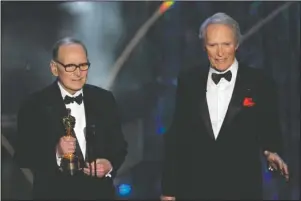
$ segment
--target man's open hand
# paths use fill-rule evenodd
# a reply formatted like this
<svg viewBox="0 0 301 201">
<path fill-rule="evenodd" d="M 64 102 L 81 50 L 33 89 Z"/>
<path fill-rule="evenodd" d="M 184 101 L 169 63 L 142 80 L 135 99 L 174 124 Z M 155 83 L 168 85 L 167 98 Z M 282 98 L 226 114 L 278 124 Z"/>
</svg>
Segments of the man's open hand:
<svg viewBox="0 0 301 201">
<path fill-rule="evenodd" d="M 264 154 L 266 157 L 267 161 L 269 165 L 269 170 L 272 171 L 280 171 L 280 174 L 284 176 L 288 182 L 289 178 L 289 172 L 288 167 L 287 165 L 277 153 L 273 153 L 268 151 L 265 151 Z"/>
</svg>

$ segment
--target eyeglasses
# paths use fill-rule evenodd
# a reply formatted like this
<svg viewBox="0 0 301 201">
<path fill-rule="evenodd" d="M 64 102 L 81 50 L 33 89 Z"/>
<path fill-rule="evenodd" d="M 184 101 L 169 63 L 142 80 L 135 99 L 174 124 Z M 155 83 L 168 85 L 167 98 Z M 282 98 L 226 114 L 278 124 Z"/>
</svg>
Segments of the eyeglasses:
<svg viewBox="0 0 301 201">
<path fill-rule="evenodd" d="M 63 66 L 66 72 L 73 72 L 78 68 L 82 71 L 86 71 L 88 70 L 90 66 L 90 62 L 83 63 L 78 65 L 74 64 L 66 64 L 66 65 L 58 61 L 54 61 L 57 63 Z"/>
</svg>

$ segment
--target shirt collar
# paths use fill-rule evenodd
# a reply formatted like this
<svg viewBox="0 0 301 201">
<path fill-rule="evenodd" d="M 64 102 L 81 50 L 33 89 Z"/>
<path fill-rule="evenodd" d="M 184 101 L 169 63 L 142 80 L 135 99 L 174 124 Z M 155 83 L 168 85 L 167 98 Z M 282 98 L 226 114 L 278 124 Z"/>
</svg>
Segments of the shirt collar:
<svg viewBox="0 0 301 201">
<path fill-rule="evenodd" d="M 81 89 L 72 95 L 67 91 L 65 90 L 60 82 L 60 81 L 57 82 L 61 92 L 61 94 L 64 100 L 65 96 L 75 97 L 81 94 L 82 93 L 83 95 L 83 90 Z"/>
</svg>

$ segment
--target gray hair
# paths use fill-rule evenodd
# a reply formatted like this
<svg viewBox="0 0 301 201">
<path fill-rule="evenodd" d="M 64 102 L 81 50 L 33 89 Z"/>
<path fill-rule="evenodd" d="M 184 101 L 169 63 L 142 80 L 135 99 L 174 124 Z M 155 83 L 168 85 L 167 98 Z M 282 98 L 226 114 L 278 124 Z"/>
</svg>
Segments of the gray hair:
<svg viewBox="0 0 301 201">
<path fill-rule="evenodd" d="M 205 20 L 202 24 L 199 31 L 199 38 L 205 40 L 206 40 L 206 33 L 207 27 L 211 24 L 223 24 L 229 26 L 233 31 L 234 32 L 237 44 L 239 44 L 241 40 L 242 36 L 240 30 L 239 25 L 236 20 L 235 20 L 231 17 L 228 15 L 224 13 L 217 13 L 213 15 Z"/>
<path fill-rule="evenodd" d="M 54 45 L 52 51 L 52 58 L 53 60 L 57 60 L 58 58 L 59 48 L 64 45 L 73 44 L 77 44 L 82 46 L 83 47 L 87 57 L 88 57 L 88 54 L 86 46 L 85 47 L 84 43 L 77 39 L 70 37 L 65 37 L 67 38 L 63 38 L 57 41 Z"/>
</svg>

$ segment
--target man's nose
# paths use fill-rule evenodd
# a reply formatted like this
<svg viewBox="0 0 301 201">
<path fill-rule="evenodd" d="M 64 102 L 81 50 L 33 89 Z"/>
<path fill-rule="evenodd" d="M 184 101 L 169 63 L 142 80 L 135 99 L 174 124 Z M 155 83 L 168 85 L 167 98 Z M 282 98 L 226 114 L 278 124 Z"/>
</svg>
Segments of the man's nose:
<svg viewBox="0 0 301 201">
<path fill-rule="evenodd" d="M 74 73 L 76 76 L 80 76 L 81 72 L 79 68 L 75 68 L 77 69 L 74 71 Z"/>
<path fill-rule="evenodd" d="M 218 56 L 223 56 L 224 52 L 222 47 L 220 46 L 218 46 L 217 53 Z"/>
</svg>

